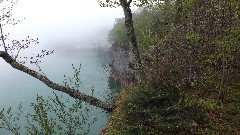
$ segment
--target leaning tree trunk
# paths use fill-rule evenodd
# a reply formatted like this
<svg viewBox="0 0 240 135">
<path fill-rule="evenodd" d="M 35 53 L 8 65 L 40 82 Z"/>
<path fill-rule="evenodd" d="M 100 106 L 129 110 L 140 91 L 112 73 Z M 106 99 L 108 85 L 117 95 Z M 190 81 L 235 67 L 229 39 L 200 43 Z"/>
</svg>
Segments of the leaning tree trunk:
<svg viewBox="0 0 240 135">
<path fill-rule="evenodd" d="M 130 74 L 132 69 L 133 71 L 133 77 L 131 81 L 136 81 L 140 83 L 141 82 L 141 78 L 143 75 L 143 71 L 141 62 L 140 55 L 136 38 L 134 31 L 133 23 L 132 18 L 132 13 L 130 7 L 130 3 L 131 5 L 132 0 L 126 1 L 128 0 L 119 0 L 121 5 L 122 6 L 125 17 L 125 25 L 127 33 L 127 35 L 130 47 L 130 63 L 129 61 L 130 72 Z"/>
<path fill-rule="evenodd" d="M 92 96 L 87 95 L 71 88 L 55 83 L 50 80 L 45 76 L 33 70 L 32 70 L 25 66 L 19 63 L 14 59 L 6 52 L 2 51 L 0 51 L 0 57 L 1 57 L 9 64 L 14 68 L 27 74 L 39 80 L 49 87 L 50 88 L 51 88 L 54 90 L 60 91 L 65 93 L 74 98 L 77 99 L 84 101 L 92 105 L 100 108 L 106 111 L 111 112 L 113 109 L 111 104 L 104 102 Z"/>
</svg>

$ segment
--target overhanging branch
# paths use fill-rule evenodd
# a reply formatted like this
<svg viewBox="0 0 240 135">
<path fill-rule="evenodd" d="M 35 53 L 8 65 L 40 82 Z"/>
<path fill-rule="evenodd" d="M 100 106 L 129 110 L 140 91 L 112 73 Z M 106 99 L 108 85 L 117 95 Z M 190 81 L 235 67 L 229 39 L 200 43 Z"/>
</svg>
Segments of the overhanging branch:
<svg viewBox="0 0 240 135">
<path fill-rule="evenodd" d="M 53 82 L 50 80 L 45 76 L 19 63 L 15 60 L 7 53 L 3 51 L 0 51 L 0 57 L 1 57 L 9 64 L 14 68 L 27 74 L 39 80 L 48 86 L 48 87 L 53 89 L 59 91 L 63 92 L 76 99 L 78 99 L 84 101 L 85 101 L 90 104 L 97 107 L 101 108 L 106 111 L 111 112 L 112 110 L 113 109 L 111 104 L 101 101 L 98 99 L 92 96 L 87 95 L 77 91 L 71 88 L 63 86 Z"/>
</svg>

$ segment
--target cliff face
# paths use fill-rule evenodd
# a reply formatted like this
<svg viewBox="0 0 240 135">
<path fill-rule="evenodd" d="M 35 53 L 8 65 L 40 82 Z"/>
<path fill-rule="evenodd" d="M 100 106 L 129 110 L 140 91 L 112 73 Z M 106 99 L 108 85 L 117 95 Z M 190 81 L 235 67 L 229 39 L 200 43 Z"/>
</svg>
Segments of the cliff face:
<svg viewBox="0 0 240 135">
<path fill-rule="evenodd" d="M 129 57 L 129 50 L 125 48 L 121 48 L 113 44 L 111 48 L 110 49 L 109 58 L 110 56 L 110 61 L 109 65 L 110 69 L 110 77 L 117 81 L 122 85 L 120 86 L 124 86 L 130 83 L 130 81 L 128 75 Z"/>
</svg>

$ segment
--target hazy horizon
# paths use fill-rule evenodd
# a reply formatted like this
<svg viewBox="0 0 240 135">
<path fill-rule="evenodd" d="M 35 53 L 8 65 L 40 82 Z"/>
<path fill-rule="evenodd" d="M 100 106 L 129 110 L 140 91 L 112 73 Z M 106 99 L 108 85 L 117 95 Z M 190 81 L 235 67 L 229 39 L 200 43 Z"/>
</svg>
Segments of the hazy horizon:
<svg viewBox="0 0 240 135">
<path fill-rule="evenodd" d="M 112 8 L 100 7 L 98 1 L 94 0 L 87 0 L 89 1 L 81 0 L 67 0 L 69 1 L 61 0 L 20 0 L 13 8 L 13 19 L 21 19 L 25 18 L 25 20 L 14 26 L 13 25 L 9 25 L 3 28 L 4 33 L 10 33 L 11 39 L 22 39 L 28 36 L 35 38 L 39 38 L 40 43 L 39 46 L 46 46 L 48 47 L 52 45 L 54 46 L 62 42 L 67 42 L 71 41 L 77 44 L 82 43 L 86 44 L 86 40 L 92 42 L 95 40 L 101 40 L 102 36 L 106 35 L 107 31 L 110 30 L 113 25 L 116 18 L 123 17 L 123 13 L 121 8 Z"/>
<path fill-rule="evenodd" d="M 72 47 L 83 48 L 87 48 L 98 45 L 102 42 L 105 44 L 106 40 L 107 33 L 112 27 L 116 18 L 122 17 L 124 16 L 123 12 L 121 8 L 114 8 L 100 7 L 98 1 L 94 0 L 52 0 L 19 0 L 18 4 L 15 4 L 12 11 L 14 20 L 26 18 L 23 21 L 16 25 L 7 25 L 3 26 L 3 31 L 5 34 L 10 33 L 10 40 L 6 40 L 5 43 L 10 43 L 14 39 L 20 40 L 24 39 L 28 36 L 35 39 L 38 38 L 40 43 L 36 46 L 33 46 L 26 50 L 22 51 L 21 55 L 26 55 L 30 57 L 33 53 L 37 53 L 41 51 L 41 49 L 55 50 L 56 53 L 59 49 L 64 48 L 67 46 Z M 2 60 L 0 60 L 1 68 L 10 67 Z M 0 50 L 4 50 L 2 46 Z"/>
</svg>

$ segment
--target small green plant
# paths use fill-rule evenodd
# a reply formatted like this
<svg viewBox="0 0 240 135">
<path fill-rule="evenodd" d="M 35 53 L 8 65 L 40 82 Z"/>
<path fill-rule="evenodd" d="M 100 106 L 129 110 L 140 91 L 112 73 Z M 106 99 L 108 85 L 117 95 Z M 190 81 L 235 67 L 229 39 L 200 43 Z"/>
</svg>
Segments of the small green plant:
<svg viewBox="0 0 240 135">
<path fill-rule="evenodd" d="M 19 104 L 18 110 L 14 113 L 11 107 L 10 107 L 7 109 L 3 108 L 0 112 L 0 130 L 3 129 L 7 130 L 15 134 L 16 135 L 20 135 L 20 128 L 19 121 L 21 118 L 21 116 L 20 116 L 22 112 L 22 104 Z"/>
<path fill-rule="evenodd" d="M 57 134 L 62 135 L 69 134 L 80 135 L 84 135 L 89 134 L 90 126 L 98 119 L 95 117 L 90 117 L 89 113 L 92 109 L 89 104 L 80 100 L 74 99 L 70 99 L 65 97 L 64 98 L 62 94 L 53 92 L 53 96 L 44 97 L 37 94 L 36 103 L 31 103 L 31 107 L 33 108 L 33 113 L 29 113 L 25 116 L 23 116 L 22 109 L 22 105 L 20 104 L 17 111 L 14 113 L 11 107 L 7 109 L 3 108 L 0 112 L 0 128 L 7 130 L 12 133 L 16 135 L 24 134 L 35 135 L 43 135 L 41 134 L 48 135 Z M 81 64 L 78 69 L 73 66 L 74 74 L 72 78 L 64 76 L 64 86 L 71 87 L 75 89 L 80 90 L 80 86 L 81 82 L 79 77 L 80 73 Z M 20 126 L 20 119 L 22 120 L 24 117 L 28 124 L 24 126 Z"/>
<path fill-rule="evenodd" d="M 187 107 L 192 107 L 196 106 L 206 109 L 219 109 L 223 108 L 223 103 L 216 100 L 202 99 L 201 97 L 200 99 L 196 98 L 182 98 L 179 100 L 179 104 L 183 105 Z"/>
</svg>

